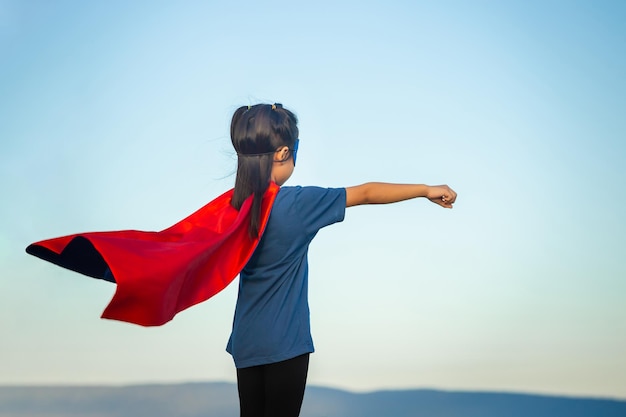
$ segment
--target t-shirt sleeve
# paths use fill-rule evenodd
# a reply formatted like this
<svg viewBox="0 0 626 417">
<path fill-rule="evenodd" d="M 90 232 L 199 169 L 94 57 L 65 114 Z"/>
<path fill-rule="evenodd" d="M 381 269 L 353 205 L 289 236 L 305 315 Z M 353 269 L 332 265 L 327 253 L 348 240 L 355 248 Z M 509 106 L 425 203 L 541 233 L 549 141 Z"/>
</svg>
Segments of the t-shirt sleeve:
<svg viewBox="0 0 626 417">
<path fill-rule="evenodd" d="M 307 233 L 314 234 L 320 229 L 331 224 L 343 221 L 345 215 L 346 203 L 346 193 L 345 188 L 302 187 L 298 190 L 297 203 L 298 214 Z"/>
</svg>

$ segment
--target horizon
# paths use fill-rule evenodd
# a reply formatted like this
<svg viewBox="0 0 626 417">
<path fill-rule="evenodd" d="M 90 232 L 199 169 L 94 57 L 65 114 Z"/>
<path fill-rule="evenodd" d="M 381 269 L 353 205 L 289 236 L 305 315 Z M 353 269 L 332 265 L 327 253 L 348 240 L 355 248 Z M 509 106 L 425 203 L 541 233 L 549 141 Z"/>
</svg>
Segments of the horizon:
<svg viewBox="0 0 626 417">
<path fill-rule="evenodd" d="M 458 417 L 499 417 L 503 415 L 549 417 L 556 415 L 565 415 L 573 417 L 605 417 L 621 415 L 626 411 L 626 401 L 598 398 L 564 397 L 510 393 L 455 392 L 434 390 L 402 390 L 355 393 L 314 386 L 308 386 L 301 411 L 303 417 L 341 416 L 346 417 L 378 417 L 382 415 L 393 415 L 399 417 L 414 417 L 416 412 L 420 415 L 440 414 Z M 71 414 L 80 415 L 97 413 L 102 416 L 133 415 L 148 415 L 156 417 L 164 417 L 173 414 L 190 417 L 205 415 L 224 417 L 235 417 L 238 413 L 238 400 L 236 384 L 218 383 L 199 383 L 176 385 L 149 385 L 118 387 L 35 387 L 0 388 L 0 414 L 10 416 L 15 414 L 34 413 L 41 416 L 51 416 Z M 33 395 L 38 400 L 32 401 Z"/>
<path fill-rule="evenodd" d="M 528 396 L 541 397 L 599 400 L 611 400 L 621 402 L 626 402 L 626 397 L 597 396 L 589 395 L 575 395 L 566 393 L 552 392 L 517 391 L 482 389 L 462 389 L 427 387 L 409 387 L 364 389 L 364 390 L 345 388 L 329 385 L 311 384 L 307 382 L 306 389 L 325 389 L 344 392 L 352 394 L 368 394 L 384 392 L 394 392 L 417 391 L 474 394 L 494 394 Z M 123 383 L 102 383 L 92 382 L 84 384 L 70 384 L 61 382 L 57 383 L 41 384 L 30 384 L 26 383 L 13 385 L 0 383 L 0 388 L 117 388 L 140 387 L 163 386 L 198 385 L 217 384 L 231 385 L 236 388 L 237 382 L 225 380 L 208 380 L 204 381 L 200 380 L 194 381 L 159 381 L 154 381 Z"/>
</svg>

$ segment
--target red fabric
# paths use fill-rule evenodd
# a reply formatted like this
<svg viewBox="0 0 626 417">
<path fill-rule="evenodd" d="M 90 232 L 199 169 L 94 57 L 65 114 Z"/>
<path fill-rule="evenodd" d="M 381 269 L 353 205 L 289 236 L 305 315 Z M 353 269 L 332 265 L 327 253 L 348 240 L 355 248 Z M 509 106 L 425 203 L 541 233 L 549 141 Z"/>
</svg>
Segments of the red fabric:
<svg viewBox="0 0 626 417">
<path fill-rule="evenodd" d="M 250 239 L 248 229 L 252 197 L 247 200 L 238 212 L 229 204 L 234 190 L 230 190 L 178 223 L 160 232 L 149 232 L 132 230 L 83 233 L 33 243 L 26 249 L 28 253 L 66 268 L 97 278 L 112 280 L 105 272 L 109 267 L 118 288 L 102 315 L 103 318 L 119 320 L 146 326 L 158 326 L 170 321 L 178 312 L 206 300 L 226 287 L 239 273 L 251 256 L 259 239 Z M 279 187 L 272 182 L 262 200 L 261 217 L 261 233 L 266 224 Z"/>
</svg>

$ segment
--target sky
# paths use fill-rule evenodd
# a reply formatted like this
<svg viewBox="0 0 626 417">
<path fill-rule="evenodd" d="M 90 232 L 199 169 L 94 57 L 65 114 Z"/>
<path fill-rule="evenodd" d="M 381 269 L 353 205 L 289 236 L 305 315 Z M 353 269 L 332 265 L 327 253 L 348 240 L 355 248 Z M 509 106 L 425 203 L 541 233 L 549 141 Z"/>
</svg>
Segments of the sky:
<svg viewBox="0 0 626 417">
<path fill-rule="evenodd" d="M 236 160 L 228 137 L 231 113 L 241 105 L 279 102 L 299 115 L 300 139 L 297 168 L 287 185 L 349 186 L 371 181 L 449 185 L 459 193 L 454 210 L 445 210 L 422 199 L 390 205 L 348 208 L 345 221 L 320 231 L 310 248 L 310 309 L 316 352 L 312 356 L 308 383 L 358 391 L 403 388 L 523 392 L 626 399 L 626 215 L 626 25 L 626 3 L 619 1 L 412 1 L 221 2 L 0 0 L 0 359 L 0 385 L 67 384 L 120 384 L 235 380 L 235 367 L 225 348 L 232 323 L 238 281 L 213 298 L 182 313 L 165 326 L 148 328 L 98 318 L 115 291 L 114 285 L 76 274 L 25 254 L 25 246 L 39 240 L 86 231 L 132 229 L 161 231 L 233 186 Z"/>
</svg>

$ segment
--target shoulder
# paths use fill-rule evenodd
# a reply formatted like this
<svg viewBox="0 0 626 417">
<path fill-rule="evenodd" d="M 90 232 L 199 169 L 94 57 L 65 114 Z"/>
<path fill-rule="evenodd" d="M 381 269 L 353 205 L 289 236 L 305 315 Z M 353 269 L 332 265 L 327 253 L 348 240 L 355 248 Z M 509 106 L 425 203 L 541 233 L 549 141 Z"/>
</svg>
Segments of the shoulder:
<svg viewBox="0 0 626 417">
<path fill-rule="evenodd" d="M 344 188 L 327 188 L 311 186 L 283 186 L 279 191 L 272 209 L 273 216 L 277 216 L 286 221 L 286 219 L 292 219 L 297 222 L 298 226 L 306 232 L 306 236 L 311 237 L 315 235 L 319 229 L 326 226 L 343 220 L 346 206 L 346 193 Z"/>
</svg>

